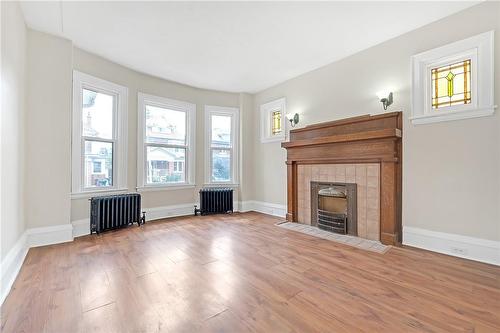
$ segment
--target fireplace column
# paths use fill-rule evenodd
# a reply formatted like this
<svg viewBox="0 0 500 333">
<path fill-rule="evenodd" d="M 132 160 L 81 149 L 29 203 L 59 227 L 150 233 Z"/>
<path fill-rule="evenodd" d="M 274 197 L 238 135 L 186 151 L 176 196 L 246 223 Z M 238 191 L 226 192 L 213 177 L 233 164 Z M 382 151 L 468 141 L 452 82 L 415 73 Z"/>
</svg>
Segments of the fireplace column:
<svg viewBox="0 0 500 333">
<path fill-rule="evenodd" d="M 287 209 L 286 220 L 290 222 L 295 222 L 297 215 L 297 205 L 298 207 L 297 200 L 298 202 L 297 195 L 297 164 L 292 161 L 286 161 L 287 167 Z"/>
<path fill-rule="evenodd" d="M 398 209 L 398 196 L 401 196 L 399 185 L 400 181 L 398 171 L 397 162 L 387 162 L 383 161 L 380 168 L 381 178 L 380 184 L 381 188 L 380 209 L 381 226 L 380 235 L 380 239 L 383 244 L 390 245 L 396 245 L 401 242 L 400 236 L 400 232 L 398 224 L 398 220 L 400 220 L 400 209 Z"/>
</svg>

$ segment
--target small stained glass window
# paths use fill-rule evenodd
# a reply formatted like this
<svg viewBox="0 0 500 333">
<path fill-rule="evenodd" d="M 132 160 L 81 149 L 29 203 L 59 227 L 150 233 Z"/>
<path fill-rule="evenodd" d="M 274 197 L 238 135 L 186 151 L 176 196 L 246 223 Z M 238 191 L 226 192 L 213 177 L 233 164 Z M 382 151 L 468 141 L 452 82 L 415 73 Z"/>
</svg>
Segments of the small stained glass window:
<svg viewBox="0 0 500 333">
<path fill-rule="evenodd" d="M 438 109 L 450 106 L 471 103 L 471 60 L 468 59 L 463 61 L 432 69 L 431 71 L 432 89 L 432 109 Z"/>
<path fill-rule="evenodd" d="M 281 111 L 273 111 L 271 114 L 272 135 L 275 135 L 280 133 L 282 129 L 281 128 Z"/>
</svg>

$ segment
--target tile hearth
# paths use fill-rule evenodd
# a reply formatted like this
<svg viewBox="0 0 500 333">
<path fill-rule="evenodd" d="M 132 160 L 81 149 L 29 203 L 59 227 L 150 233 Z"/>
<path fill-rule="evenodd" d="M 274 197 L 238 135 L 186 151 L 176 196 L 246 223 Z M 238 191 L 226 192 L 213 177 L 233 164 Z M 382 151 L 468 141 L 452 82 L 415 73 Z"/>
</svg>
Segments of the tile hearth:
<svg viewBox="0 0 500 333">
<path fill-rule="evenodd" d="M 343 235 L 330 232 L 319 229 L 316 227 L 300 223 L 288 222 L 277 223 L 277 226 L 291 230 L 299 232 L 312 236 L 341 243 L 347 245 L 355 247 L 361 249 L 375 252 L 384 254 L 390 247 L 382 244 L 378 241 L 347 235 Z"/>
</svg>

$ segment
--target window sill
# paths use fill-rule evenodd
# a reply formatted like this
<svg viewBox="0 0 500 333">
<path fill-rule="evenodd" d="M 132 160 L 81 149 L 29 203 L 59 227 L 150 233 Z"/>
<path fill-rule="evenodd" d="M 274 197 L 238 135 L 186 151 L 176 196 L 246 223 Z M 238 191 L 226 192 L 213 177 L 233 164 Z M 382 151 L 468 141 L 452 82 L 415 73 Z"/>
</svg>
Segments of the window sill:
<svg viewBox="0 0 500 333">
<path fill-rule="evenodd" d="M 493 115 L 497 106 L 495 104 L 494 106 L 479 108 L 463 111 L 453 111 L 433 114 L 423 115 L 419 115 L 410 117 L 412 124 L 417 125 L 448 121 L 467 119 L 473 118 L 482 117 Z"/>
<path fill-rule="evenodd" d="M 223 188 L 224 187 L 235 188 L 239 187 L 239 183 L 206 183 L 202 185 L 205 187 L 219 187 Z"/>
<path fill-rule="evenodd" d="M 151 186 L 136 187 L 137 192 L 145 192 L 164 191 L 177 190 L 188 189 L 192 189 L 196 186 L 193 184 L 181 184 L 177 185 L 171 185 Z"/>
<path fill-rule="evenodd" d="M 130 193 L 129 189 L 125 188 L 120 188 L 122 189 L 111 189 L 81 192 L 79 192 L 71 193 L 71 199 L 88 199 L 92 197 L 110 195 L 117 194 L 121 194 Z"/>
<path fill-rule="evenodd" d="M 285 136 L 283 135 L 279 136 L 267 137 L 262 137 L 261 139 L 261 143 L 266 143 L 279 142 L 283 142 L 285 140 Z"/>
</svg>

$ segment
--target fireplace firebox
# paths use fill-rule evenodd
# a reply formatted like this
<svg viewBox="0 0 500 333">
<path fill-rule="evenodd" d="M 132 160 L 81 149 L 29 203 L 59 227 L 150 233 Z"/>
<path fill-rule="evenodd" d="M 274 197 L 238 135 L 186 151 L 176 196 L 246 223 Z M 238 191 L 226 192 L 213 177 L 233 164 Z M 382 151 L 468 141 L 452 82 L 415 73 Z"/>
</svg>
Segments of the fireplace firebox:
<svg viewBox="0 0 500 333">
<path fill-rule="evenodd" d="M 311 182 L 311 225 L 316 226 L 323 230 L 341 234 L 357 235 L 357 211 L 356 207 L 357 201 L 356 188 L 356 184 L 348 183 L 339 183 Z"/>
</svg>

